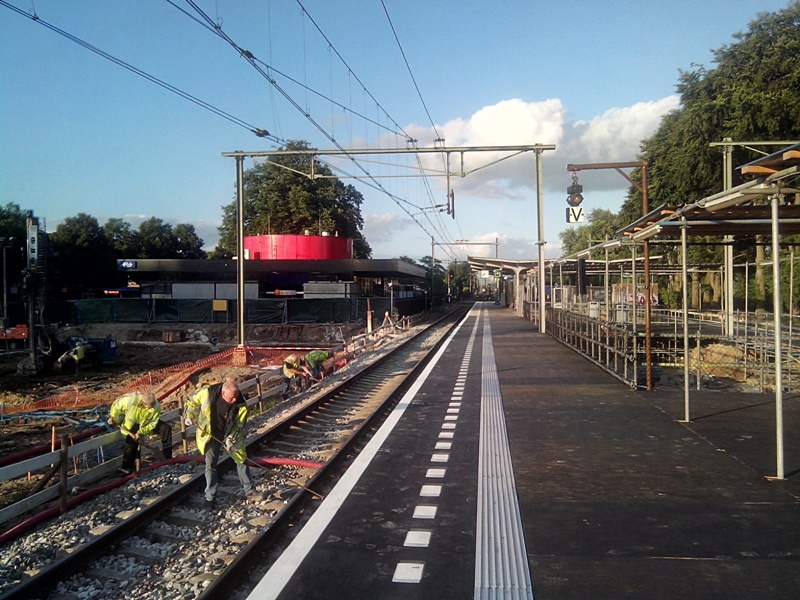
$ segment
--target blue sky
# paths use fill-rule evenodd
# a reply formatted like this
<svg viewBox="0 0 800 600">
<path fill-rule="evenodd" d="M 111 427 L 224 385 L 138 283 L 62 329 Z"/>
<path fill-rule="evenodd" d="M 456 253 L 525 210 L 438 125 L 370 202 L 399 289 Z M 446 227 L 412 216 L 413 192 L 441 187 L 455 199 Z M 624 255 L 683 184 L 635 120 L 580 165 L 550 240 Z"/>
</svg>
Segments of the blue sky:
<svg viewBox="0 0 800 600">
<path fill-rule="evenodd" d="M 21 15 L 0 3 L 0 67 L 4 81 L 0 102 L 0 204 L 15 203 L 44 220 L 50 232 L 65 218 L 86 212 L 103 222 L 120 217 L 134 226 L 153 215 L 170 224 L 192 223 L 209 250 L 215 245 L 222 209 L 235 198 L 235 161 L 223 152 L 276 150 L 276 141 L 253 136 L 248 127 L 263 128 L 280 140 L 305 140 L 320 149 L 347 148 L 405 148 L 405 137 L 417 139 L 420 147 L 431 147 L 438 136 L 450 147 L 556 144 L 556 150 L 543 153 L 544 222 L 547 257 L 560 256 L 558 233 L 566 228 L 567 164 L 636 160 L 641 140 L 652 134 L 664 113 L 679 106 L 675 88 L 680 71 L 702 65 L 713 69 L 712 50 L 733 42 L 760 13 L 785 9 L 789 0 L 662 0 L 656 3 L 621 0 L 382 0 L 198 0 L 194 3 L 233 41 L 272 69 L 273 86 L 229 45 L 197 22 L 203 17 L 184 0 L 2 0 L 26 13 Z M 494 256 L 498 239 L 501 258 L 535 259 L 538 233 L 534 155 L 528 154 L 480 168 L 500 156 L 465 154 L 466 177 L 451 177 L 457 207 L 456 220 L 429 207 L 446 201 L 445 177 L 408 177 L 419 165 L 413 155 L 362 158 L 358 165 L 329 162 L 364 195 L 365 235 L 375 258 L 430 256 L 432 235 L 439 244 L 436 257 Z M 620 209 L 628 183 L 614 171 L 582 171 L 585 208 Z M 43 24 L 50 25 L 233 117 L 228 120 L 78 45 Z M 441 155 L 421 155 L 421 165 L 442 171 Z M 346 177 L 369 171 L 372 181 Z"/>
</svg>

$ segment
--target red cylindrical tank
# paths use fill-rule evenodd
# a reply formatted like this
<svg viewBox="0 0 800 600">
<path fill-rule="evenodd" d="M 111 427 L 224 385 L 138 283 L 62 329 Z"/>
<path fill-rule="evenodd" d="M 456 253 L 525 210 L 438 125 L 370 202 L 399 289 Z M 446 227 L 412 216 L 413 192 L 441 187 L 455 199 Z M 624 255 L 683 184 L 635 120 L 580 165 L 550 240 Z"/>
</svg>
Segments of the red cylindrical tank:
<svg viewBox="0 0 800 600">
<path fill-rule="evenodd" d="M 244 242 L 245 253 L 249 260 L 310 260 L 333 259 L 352 259 L 353 239 L 327 235 L 318 236 L 312 235 L 263 235 L 245 237 Z"/>
</svg>

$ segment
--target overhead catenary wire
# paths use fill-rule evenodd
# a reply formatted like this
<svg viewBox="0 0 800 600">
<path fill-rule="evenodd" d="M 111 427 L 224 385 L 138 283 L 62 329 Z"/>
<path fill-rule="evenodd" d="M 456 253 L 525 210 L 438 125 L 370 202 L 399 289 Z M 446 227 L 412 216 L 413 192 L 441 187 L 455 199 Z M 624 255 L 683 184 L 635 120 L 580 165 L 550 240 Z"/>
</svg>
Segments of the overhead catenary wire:
<svg viewBox="0 0 800 600">
<path fill-rule="evenodd" d="M 279 85 L 271 73 L 277 72 L 272 66 L 268 65 L 240 46 L 222 30 L 219 19 L 215 22 L 198 6 L 194 0 L 186 1 L 200 16 L 199 20 L 179 7 L 171 0 L 166 0 L 172 5 L 191 17 L 196 22 L 228 43 L 244 58 L 277 90 L 283 95 L 285 99 L 310 121 L 319 131 L 347 156 L 349 160 L 363 172 L 368 178 L 372 178 L 370 174 L 355 157 L 347 154 L 345 149 L 337 142 L 333 134 L 328 132 L 312 117 L 307 109 L 303 109 L 297 101 Z M 380 104 L 354 72 L 300 1 L 296 0 L 304 16 L 311 22 L 328 45 L 329 51 L 335 54 L 347 69 L 349 74 L 360 84 L 363 89 L 393 124 L 398 129 L 404 134 L 407 140 L 412 139 L 397 123 Z M 403 206 L 397 202 L 397 196 L 389 192 L 379 183 L 375 181 L 375 188 L 385 194 L 397 204 L 428 236 L 432 234 Z M 453 239 L 440 217 L 437 214 L 442 232 L 436 228 L 428 216 L 427 220 L 443 239 Z M 431 207 L 436 205 L 428 186 L 429 199 Z M 306 89 L 313 90 L 289 77 L 290 80 Z M 334 102 L 323 94 L 314 91 L 319 96 Z M 389 131 L 398 135 L 396 131 L 386 128 Z M 340 107 L 347 110 L 343 105 L 336 103 Z M 350 111 L 354 114 L 363 117 L 354 111 Z"/>
<path fill-rule="evenodd" d="M 395 130 L 338 102 L 334 99 L 320 92 L 282 71 L 278 69 L 272 64 L 263 61 L 254 56 L 254 60 L 259 63 L 271 73 L 279 76 L 302 88 L 306 92 L 310 93 L 325 101 L 333 104 L 339 108 L 352 114 L 357 117 L 366 121 L 390 133 L 406 136 L 407 134 L 397 125 L 398 130 Z M 221 28 L 221 24 L 199 19 L 181 7 L 177 5 L 174 0 L 166 0 L 166 2 L 173 6 L 201 26 L 213 33 L 219 35 Z M 228 43 L 232 43 L 231 39 L 224 35 L 219 36 Z M 305 112 L 309 112 L 307 98 Z M 347 71 L 352 75 L 352 71 Z"/>
<path fill-rule="evenodd" d="M 208 24 L 207 29 L 224 40 L 260 74 L 299 112 L 325 137 L 350 160 L 352 164 L 371 180 L 376 188 L 394 201 L 396 205 L 429 236 L 433 237 L 426 227 L 404 206 L 396 200 L 396 196 L 392 194 L 378 181 L 368 171 L 353 155 L 349 154 L 345 148 L 285 90 L 279 85 L 275 79 L 266 69 L 271 71 L 270 67 L 255 57 L 251 52 L 240 46 L 224 32 L 221 26 L 213 21 L 193 0 L 186 1 L 200 16 L 202 21 Z M 341 55 L 336 50 L 324 34 L 320 32 L 331 47 L 332 51 L 341 59 Z M 298 0 L 299 4 L 307 16 L 309 14 Z M 366 89 L 357 77 L 353 74 L 357 81 Z M 309 16 L 310 21 L 314 22 Z"/>
<path fill-rule="evenodd" d="M 266 129 L 254 125 L 164 81 L 122 60 L 80 38 L 41 19 L 34 11 L 30 14 L 4 0 L 0 0 L 0 5 L 20 14 L 107 60 L 130 71 L 151 82 L 263 138 L 267 138 L 278 144 L 285 145 L 286 141 L 269 133 Z M 232 46 L 262 74 L 272 85 L 271 89 L 275 89 L 280 93 L 302 113 L 330 140 L 340 149 L 346 152 L 326 130 L 295 103 L 291 97 L 279 86 L 271 74 L 276 73 L 298 85 L 302 85 L 286 75 L 268 66 L 269 73 L 259 68 L 253 55 L 236 44 L 222 30 L 220 16 L 214 22 L 190 0 L 189 4 L 202 16 L 200 20 L 168 0 L 173 5 L 196 22 L 218 35 Z M 314 21 L 299 1 L 298 2 L 305 14 L 328 43 L 331 51 L 347 66 L 349 76 L 359 83 L 369 97 L 373 100 L 395 129 L 358 113 L 344 105 L 329 99 L 333 103 L 351 114 L 368 121 L 397 136 L 404 136 L 407 141 L 411 141 L 410 137 L 385 110 L 347 64 Z M 398 201 L 398 196 L 389 192 L 383 185 L 375 181 L 374 187 L 392 199 L 427 235 L 431 235 L 427 228 Z M 453 238 L 437 213 L 438 226 L 426 215 L 428 222 L 442 239 Z M 371 177 L 368 171 L 352 156 L 348 154 L 348 159 L 367 176 Z M 435 205 L 429 183 L 425 182 L 431 208 Z M 324 94 L 319 94 L 309 88 L 311 92 L 325 98 Z"/>
<path fill-rule="evenodd" d="M 407 134 L 401 126 L 389 114 L 352 69 L 333 43 L 310 14 L 300 0 L 296 0 L 302 11 L 304 16 L 312 23 L 328 46 L 330 52 L 335 54 L 346 68 L 349 76 L 352 76 L 359 84 L 367 95 L 372 99 L 375 104 L 397 129 L 404 135 L 407 140 L 411 140 L 411 136 Z M 384 5 L 384 9 L 388 18 L 397 42 L 404 59 L 405 63 L 414 83 L 416 89 L 433 129 L 438 139 L 440 136 L 432 119 L 417 84 L 409 65 L 401 46 L 393 26 Z M 446 226 L 442 220 L 440 215 L 437 214 L 440 226 L 445 232 L 439 232 L 442 239 L 454 239 L 449 233 Z M 433 198 L 433 194 L 430 188 L 429 184 L 426 179 L 426 189 L 429 196 L 430 206 L 433 207 L 436 203 Z M 373 120 L 369 119 L 369 121 L 375 124 L 379 127 L 398 135 L 397 132 Z M 394 199 L 396 197 L 386 192 L 382 186 L 379 186 L 379 189 Z M 416 159 L 422 172 L 421 158 L 417 155 Z M 407 213 L 409 217 L 413 219 L 417 224 L 421 226 L 411 214 Z M 190 5 L 196 6 L 193 0 L 187 0 Z M 349 111 L 362 118 L 367 118 L 353 111 Z M 337 102 L 336 105 L 348 110 L 347 108 Z M 327 98 L 323 95 L 317 92 L 313 92 L 323 98 Z M 358 162 L 352 157 L 348 157 L 354 163 Z M 328 137 L 333 141 L 334 137 L 330 134 Z M 270 66 L 269 69 L 275 71 Z M 427 219 L 430 223 L 430 218 Z M 289 77 L 282 74 L 282 76 Z M 344 149 L 339 146 L 340 149 Z"/>
<path fill-rule="evenodd" d="M 271 135 L 267 130 L 251 124 L 188 93 L 114 56 L 76 36 L 41 19 L 36 13 L 30 14 L 4 0 L 0 0 L 1 5 L 43 26 L 88 50 L 177 95 L 233 123 L 250 131 L 258 137 L 267 138 L 279 144 L 285 143 L 285 141 Z"/>
</svg>

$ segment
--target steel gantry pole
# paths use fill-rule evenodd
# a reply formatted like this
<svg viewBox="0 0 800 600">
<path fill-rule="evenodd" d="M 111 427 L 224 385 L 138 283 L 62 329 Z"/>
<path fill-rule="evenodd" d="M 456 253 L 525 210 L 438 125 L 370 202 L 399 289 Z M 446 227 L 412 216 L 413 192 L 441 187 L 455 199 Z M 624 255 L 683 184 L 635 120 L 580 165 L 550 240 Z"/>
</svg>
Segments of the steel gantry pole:
<svg viewBox="0 0 800 600">
<path fill-rule="evenodd" d="M 244 156 L 236 155 L 237 182 L 237 306 L 238 338 L 238 347 L 244 351 L 245 346 L 245 285 L 244 264 L 245 260 L 244 251 L 244 185 L 243 168 Z"/>
<path fill-rule="evenodd" d="M 539 298 L 539 332 L 544 334 L 546 330 L 545 291 L 545 270 L 544 246 L 545 242 L 544 237 L 543 200 L 542 165 L 542 151 L 537 149 L 535 152 L 536 159 L 537 183 L 537 206 L 538 228 L 538 266 Z"/>
<path fill-rule="evenodd" d="M 435 265 L 434 251 L 435 243 L 433 236 L 431 236 L 431 310 L 433 310 L 435 306 L 435 281 L 434 277 Z"/>
<path fill-rule="evenodd" d="M 375 180 L 380 177 L 361 168 L 362 175 L 321 175 L 313 171 L 314 157 L 325 156 L 343 156 L 358 164 L 354 157 L 361 155 L 416 154 L 438 153 L 447 155 L 447 166 L 445 174 L 438 170 L 420 169 L 419 177 L 447 177 L 449 190 L 450 169 L 449 154 L 455 152 L 461 155 L 461 178 L 525 152 L 535 152 L 537 163 L 537 185 L 539 220 L 539 261 L 542 266 L 544 259 L 543 206 L 541 172 L 541 155 L 544 150 L 556 150 L 556 144 L 536 144 L 532 145 L 451 147 L 437 146 L 431 148 L 394 148 L 316 149 L 292 150 L 282 149 L 271 151 L 223 152 L 221 156 L 237 158 L 237 175 L 240 179 L 241 163 L 245 157 L 256 158 L 264 158 L 278 168 L 280 164 L 269 161 L 269 157 L 286 156 L 312 156 L 310 173 L 297 172 L 312 179 L 343 178 Z M 498 157 L 471 170 L 464 170 L 464 154 L 481 152 L 511 154 Z M 239 233 L 239 252 L 243 253 L 243 222 L 240 209 Z M 433 281 L 435 264 L 432 238 L 431 266 L 432 276 L 432 309 L 434 305 Z M 242 268 L 240 286 L 240 303 L 243 314 L 243 270 Z M 239 198 L 240 208 L 243 204 L 244 191 L 240 180 Z M 540 294 L 544 293 L 544 275 L 540 273 Z M 544 307 L 541 306 L 541 330 L 544 331 Z M 244 344 L 243 322 L 240 334 L 240 344 Z M 454 204 L 450 204 L 450 213 L 453 218 L 455 213 Z"/>
</svg>

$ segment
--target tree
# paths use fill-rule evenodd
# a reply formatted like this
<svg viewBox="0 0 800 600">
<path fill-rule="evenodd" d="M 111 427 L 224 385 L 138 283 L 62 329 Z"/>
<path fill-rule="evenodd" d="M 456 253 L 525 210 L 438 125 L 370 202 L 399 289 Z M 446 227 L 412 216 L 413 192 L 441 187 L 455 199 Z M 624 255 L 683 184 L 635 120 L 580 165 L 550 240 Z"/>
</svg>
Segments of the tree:
<svg viewBox="0 0 800 600">
<path fill-rule="evenodd" d="M 197 234 L 193 225 L 180 223 L 176 225 L 173 231 L 176 243 L 176 248 L 179 258 L 190 259 L 203 259 L 207 257 L 207 253 L 202 248 L 204 242 Z"/>
<path fill-rule="evenodd" d="M 735 141 L 756 140 L 760 141 L 800 139 L 800 98 L 795 91 L 800 88 L 800 65 L 796 58 L 800 53 L 800 2 L 794 1 L 777 13 L 760 13 L 749 25 L 748 32 L 734 34 L 735 42 L 714 51 L 715 67 L 709 70 L 699 65 L 680 73 L 677 86 L 681 99 L 681 107 L 664 116 L 656 132 L 642 143 L 640 159 L 648 162 L 648 193 L 651 209 L 667 204 L 678 205 L 696 201 L 720 191 L 723 186 L 722 156 L 720 150 L 710 144 L 728 139 Z M 642 196 L 632 186 L 617 216 L 624 227 L 642 216 Z M 721 247 L 713 245 L 692 246 L 690 261 L 700 263 L 714 263 L 721 261 Z M 753 255 L 757 261 L 764 261 L 763 243 L 751 238 L 746 241 L 737 240 L 737 254 Z M 757 150 L 735 144 L 732 159 L 734 164 L 743 164 L 761 156 Z M 581 232 L 579 228 L 566 239 L 572 253 L 577 250 L 574 244 L 595 237 Z M 765 298 L 766 288 L 762 272 L 758 268 L 756 273 L 758 296 Z M 668 254 L 667 260 L 678 262 L 678 253 L 662 247 L 659 252 Z M 637 169 L 630 174 L 634 181 L 641 181 L 641 171 Z M 743 183 L 739 173 L 734 171 L 732 185 Z M 715 285 L 709 278 L 704 284 Z"/>
<path fill-rule="evenodd" d="M 424 256 L 419 260 L 419 264 L 425 267 L 426 271 L 426 278 L 422 285 L 423 288 L 427 289 L 429 294 L 431 293 L 431 281 L 433 281 L 433 295 L 438 296 L 444 295 L 446 292 L 445 270 L 440 260 L 436 259 L 432 274 L 432 264 L 433 260 L 431 256 Z"/>
<path fill-rule="evenodd" d="M 593 209 L 587 213 L 587 225 L 562 231 L 559 235 L 564 254 L 569 255 L 601 242 L 607 237 L 616 238 L 616 231 L 625 225 L 618 216 L 606 209 Z"/>
<path fill-rule="evenodd" d="M 0 237 L 8 238 L 14 238 L 17 240 L 24 241 L 26 237 L 26 220 L 28 215 L 27 211 L 23 211 L 19 205 L 14 203 L 7 203 L 4 207 L 0 205 Z"/>
<path fill-rule="evenodd" d="M 58 226 L 51 236 L 51 248 L 53 255 L 53 267 L 51 271 L 51 283 L 56 287 L 69 290 L 68 294 L 78 297 L 84 290 L 106 287 L 117 287 L 122 278 L 117 270 L 114 252 L 96 218 L 84 213 L 80 213 L 74 217 L 67 218 Z"/>
<path fill-rule="evenodd" d="M 103 226 L 103 232 L 114 253 L 117 258 L 127 258 L 140 256 L 141 246 L 138 234 L 135 230 L 133 230 L 131 224 L 119 218 L 110 218 Z"/>
<path fill-rule="evenodd" d="M 172 229 L 171 225 L 156 217 L 151 217 L 140 224 L 138 230 L 140 245 L 140 258 L 159 259 L 176 258 L 178 244 Z"/>
<path fill-rule="evenodd" d="M 678 89 L 681 95 L 681 108 L 663 120 L 658 131 L 642 145 L 649 162 L 650 192 L 658 198 L 660 204 L 694 201 L 722 190 L 722 162 L 719 150 L 710 146 L 711 142 L 755 140 L 763 141 L 797 139 L 800 134 L 800 99 L 796 93 L 800 82 L 800 65 L 796 59 L 800 52 L 800 2 L 793 2 L 784 10 L 774 13 L 761 13 L 750 23 L 748 32 L 735 34 L 736 42 L 714 51 L 716 68 L 708 71 L 702 68 L 681 73 Z M 721 257 L 721 246 L 701 246 L 693 250 L 693 260 L 707 263 L 718 262 Z M 755 149 L 738 145 L 733 147 L 733 164 L 742 164 L 761 156 Z M 744 245 L 740 240 L 738 251 L 753 252 L 758 263 L 765 259 L 761 240 L 751 238 Z M 761 300 L 767 293 L 761 268 L 756 270 L 757 289 Z M 743 183 L 738 173 L 734 171 L 732 185 Z"/>
<path fill-rule="evenodd" d="M 244 235 L 301 234 L 307 231 L 320 235 L 324 232 L 334 232 L 340 236 L 353 239 L 355 258 L 369 258 L 372 250 L 361 233 L 364 224 L 361 212 L 363 197 L 352 185 L 346 185 L 334 177 L 330 168 L 308 155 L 281 155 L 256 165 L 244 173 Z M 238 207 L 235 199 L 231 204 L 223 207 L 223 222 L 219 229 L 220 239 L 215 255 L 233 256 L 236 252 L 237 216 Z M 288 142 L 284 150 L 310 150 L 309 144 L 302 141 Z M 312 160 L 315 179 L 308 176 L 312 171 Z"/>
</svg>

